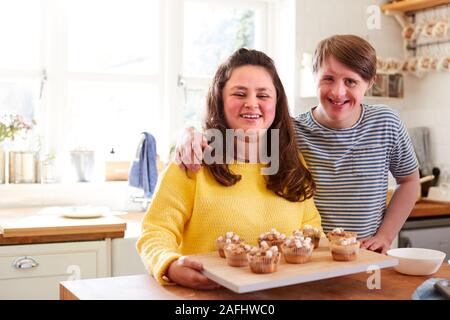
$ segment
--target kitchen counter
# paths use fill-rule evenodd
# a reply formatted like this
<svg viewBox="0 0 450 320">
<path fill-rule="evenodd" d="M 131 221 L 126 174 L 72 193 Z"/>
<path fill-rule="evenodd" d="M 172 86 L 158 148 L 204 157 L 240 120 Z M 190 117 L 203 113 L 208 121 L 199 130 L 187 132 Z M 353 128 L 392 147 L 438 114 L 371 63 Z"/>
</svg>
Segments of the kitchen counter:
<svg viewBox="0 0 450 320">
<path fill-rule="evenodd" d="M 392 268 L 381 269 L 381 289 L 368 289 L 367 281 L 373 274 L 361 273 L 329 279 L 242 294 L 238 294 L 224 288 L 212 291 L 195 290 L 177 286 L 160 286 L 150 275 L 143 275 L 70 281 L 60 282 L 60 299 L 65 300 L 100 300 L 119 299 L 154 300 L 214 300 L 218 299 L 231 300 L 249 299 L 254 300 L 295 299 L 301 300 L 314 299 L 337 299 L 388 300 L 395 299 L 400 300 L 411 299 L 413 293 L 418 286 L 428 279 L 434 277 L 450 278 L 450 266 L 445 260 L 440 269 L 436 274 L 429 276 L 409 276 L 398 273 Z"/>
<path fill-rule="evenodd" d="M 417 218 L 441 216 L 450 216 L 450 202 L 438 202 L 423 200 L 419 200 L 415 205 L 409 217 L 410 218 Z"/>
<path fill-rule="evenodd" d="M 19 244 L 51 243 L 55 242 L 76 241 L 83 241 L 102 240 L 108 238 L 138 238 L 140 234 L 141 222 L 145 212 L 126 212 L 118 213 L 106 220 L 100 221 L 97 219 L 77 219 L 80 225 L 85 225 L 84 227 L 72 229 L 68 232 L 57 233 L 53 232 L 58 228 L 54 228 L 56 222 L 61 223 L 61 219 L 51 219 L 43 222 L 46 216 L 37 214 L 43 207 L 31 207 L 29 208 L 20 208 L 0 209 L 0 245 Z M 408 219 L 413 220 L 417 218 L 450 216 L 450 203 L 435 202 L 424 200 L 420 200 L 415 205 Z M 33 218 L 33 223 L 39 221 L 40 227 L 48 227 L 49 229 L 42 234 L 30 234 L 18 237 L 5 237 L 2 232 L 3 225 L 18 221 L 22 221 L 22 226 L 32 220 L 29 218 Z M 88 228 L 87 226 L 92 223 L 98 223 L 102 228 Z M 116 226 L 113 228 L 103 228 L 107 224 Z M 68 221 L 72 219 L 65 219 Z"/>
<path fill-rule="evenodd" d="M 88 241 L 119 238 L 128 236 L 135 237 L 139 232 L 140 221 L 144 213 L 140 212 L 120 213 L 103 217 L 90 219 L 70 219 L 59 216 L 55 214 L 42 214 L 42 207 L 31 207 L 29 208 L 13 208 L 0 210 L 0 245 L 23 244 L 50 243 L 72 241 Z"/>
</svg>

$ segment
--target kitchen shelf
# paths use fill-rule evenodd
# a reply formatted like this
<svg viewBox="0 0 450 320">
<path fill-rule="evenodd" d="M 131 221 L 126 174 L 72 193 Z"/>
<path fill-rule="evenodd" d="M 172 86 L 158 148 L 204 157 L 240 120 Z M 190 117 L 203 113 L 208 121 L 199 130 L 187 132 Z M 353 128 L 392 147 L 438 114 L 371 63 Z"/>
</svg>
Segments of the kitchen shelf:
<svg viewBox="0 0 450 320">
<path fill-rule="evenodd" d="M 393 16 L 397 21 L 403 30 L 408 27 L 416 28 L 418 24 L 419 26 L 424 23 L 428 23 L 430 18 L 426 15 L 427 12 L 432 13 L 436 19 L 439 12 L 443 13 L 447 10 L 445 13 L 447 16 L 450 8 L 450 0 L 404 0 L 392 3 L 381 5 L 381 10 L 387 15 Z M 414 39 L 410 40 L 403 38 L 404 56 L 404 60 L 414 57 L 442 54 L 442 48 L 450 46 L 450 36 L 439 38 L 438 37 L 432 38 L 424 37 L 421 33 L 419 36 Z M 423 76 L 423 74 L 418 74 L 414 71 L 413 74 L 419 77 Z"/>
<path fill-rule="evenodd" d="M 450 4 L 450 0 L 404 0 L 398 2 L 386 4 L 381 6 L 382 11 L 387 14 L 394 13 L 405 13 L 422 10 L 442 5 Z"/>
</svg>

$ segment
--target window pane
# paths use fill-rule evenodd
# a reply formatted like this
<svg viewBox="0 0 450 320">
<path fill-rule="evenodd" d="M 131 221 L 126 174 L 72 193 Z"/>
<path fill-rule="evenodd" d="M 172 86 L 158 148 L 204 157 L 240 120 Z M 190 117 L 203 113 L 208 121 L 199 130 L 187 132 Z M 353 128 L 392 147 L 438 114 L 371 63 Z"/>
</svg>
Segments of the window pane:
<svg viewBox="0 0 450 320">
<path fill-rule="evenodd" d="M 0 80 L 0 115 L 11 114 L 17 114 L 22 116 L 26 122 L 30 122 L 36 117 L 35 113 L 38 100 L 38 89 L 39 85 L 37 81 L 33 82 Z"/>
<path fill-rule="evenodd" d="M 197 128 L 201 128 L 206 109 L 206 99 L 207 89 L 186 89 L 187 99 L 184 111 L 184 120 L 190 124 L 196 126 Z"/>
<path fill-rule="evenodd" d="M 106 0 L 66 0 L 66 7 L 68 22 L 68 59 L 69 71 L 82 72 L 116 73 L 127 74 L 154 74 L 158 72 L 159 60 L 159 2 L 155 0 L 118 0 L 114 1 Z"/>
<path fill-rule="evenodd" d="M 158 109 L 160 106 L 158 92 L 158 86 L 153 84 L 141 85 L 135 84 L 131 85 L 123 84 L 100 84 L 72 82 L 69 86 L 69 104 L 70 112 L 68 116 L 69 121 L 69 148 L 85 147 L 99 152 L 104 155 L 113 147 L 118 157 L 131 160 L 134 156 L 138 145 L 141 132 L 146 131 L 154 134 L 157 139 L 160 131 L 160 121 Z"/>
<path fill-rule="evenodd" d="M 37 0 L 10 0 L 8 1 L 0 1 L 0 41 L 1 45 L 0 56 L 0 68 L 25 70 L 30 69 L 38 69 L 41 56 L 40 48 L 41 34 L 41 1 Z"/>
<path fill-rule="evenodd" d="M 214 73 L 219 63 L 229 56 L 236 49 L 242 47 L 255 48 L 259 45 L 256 40 L 257 38 L 257 27 L 261 14 L 259 10 L 251 9 L 226 7 L 219 3 L 213 4 L 205 2 L 186 1 L 185 5 L 184 28 L 184 75 L 195 76 L 212 76 Z"/>
</svg>

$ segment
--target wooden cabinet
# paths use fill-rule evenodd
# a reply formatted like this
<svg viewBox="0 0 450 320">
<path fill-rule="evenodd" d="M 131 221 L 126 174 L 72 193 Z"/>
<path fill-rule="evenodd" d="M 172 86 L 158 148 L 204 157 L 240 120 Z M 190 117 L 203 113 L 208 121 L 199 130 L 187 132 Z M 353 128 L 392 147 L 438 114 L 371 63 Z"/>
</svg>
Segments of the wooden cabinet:
<svg viewBox="0 0 450 320">
<path fill-rule="evenodd" d="M 65 281 L 104 277 L 111 276 L 110 257 L 111 250 L 110 246 L 111 240 L 107 239 L 103 241 L 72 242 L 43 244 L 0 246 L 0 300 L 7 299 L 59 299 L 59 281 Z"/>
</svg>

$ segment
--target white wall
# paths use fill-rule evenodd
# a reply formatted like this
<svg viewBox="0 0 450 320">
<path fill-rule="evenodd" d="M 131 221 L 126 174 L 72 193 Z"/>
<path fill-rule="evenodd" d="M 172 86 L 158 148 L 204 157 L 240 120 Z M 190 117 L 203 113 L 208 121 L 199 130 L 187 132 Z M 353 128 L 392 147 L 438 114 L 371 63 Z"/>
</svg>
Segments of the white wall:
<svg viewBox="0 0 450 320">
<path fill-rule="evenodd" d="M 402 109 L 400 114 L 405 123 L 409 127 L 416 127 L 423 126 L 430 127 L 432 151 L 432 158 L 433 164 L 441 167 L 446 166 L 450 168 L 450 94 L 450 73 L 435 72 L 427 75 L 423 78 L 417 78 L 413 76 L 409 76 L 405 77 L 405 96 L 404 103 L 405 107 Z"/>
</svg>

